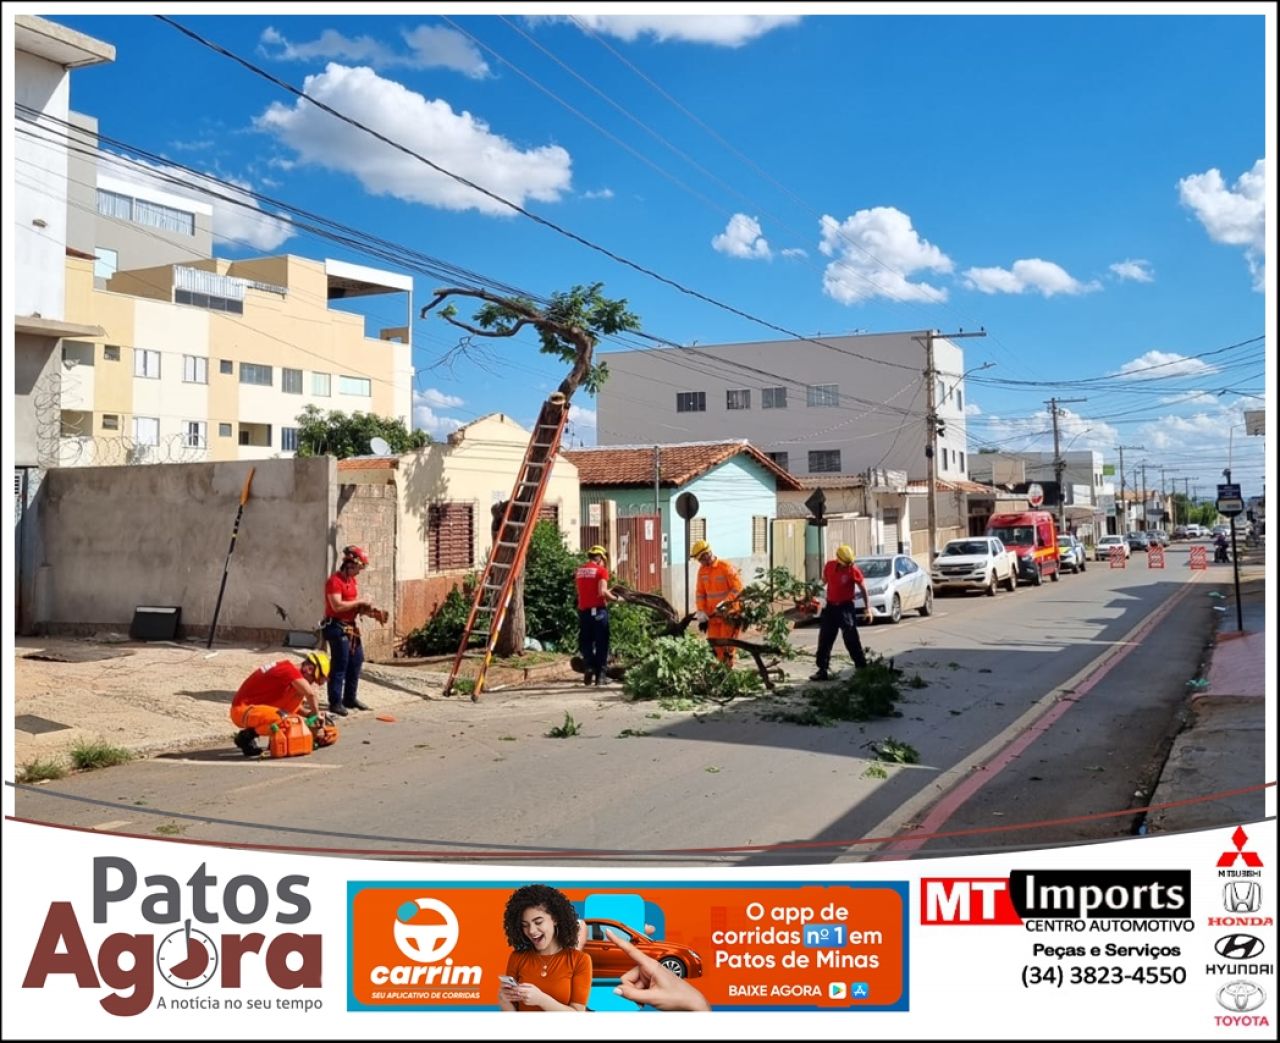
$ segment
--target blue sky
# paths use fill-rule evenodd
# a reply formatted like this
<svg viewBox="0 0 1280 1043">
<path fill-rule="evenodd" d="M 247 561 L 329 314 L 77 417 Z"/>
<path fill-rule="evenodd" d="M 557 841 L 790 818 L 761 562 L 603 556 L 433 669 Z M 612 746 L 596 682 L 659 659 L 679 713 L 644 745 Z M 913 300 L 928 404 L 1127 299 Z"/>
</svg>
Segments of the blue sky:
<svg viewBox="0 0 1280 1043">
<path fill-rule="evenodd" d="M 1267 27 L 1261 14 L 1222 16 L 581 16 L 577 19 L 416 15 L 175 15 L 186 26 L 436 161 L 596 244 L 755 317 L 805 335 L 986 327 L 988 338 L 964 342 L 968 365 L 996 364 L 969 380 L 971 448 L 1051 449 L 1046 399 L 1088 397 L 1063 416 L 1063 440 L 1074 448 L 1144 445 L 1124 457 L 1211 485 L 1232 442 L 1233 467 L 1247 494 L 1262 492 L 1264 439 L 1244 437 L 1242 409 L 1263 407 L 1266 257 Z M 650 334 L 679 344 L 777 339 L 775 331 L 683 294 L 489 201 L 363 135 L 149 16 L 60 16 L 54 4 L 43 14 L 116 45 L 116 63 L 73 74 L 72 107 L 99 118 L 101 133 L 538 295 L 600 280 L 607 295 L 626 297 Z M 456 340 L 438 319 L 415 323 L 415 419 L 435 434 L 494 409 L 527 421 L 562 370 L 529 340 L 494 347 L 501 367 L 432 367 Z M 214 215 L 223 257 L 286 251 L 390 265 L 226 206 Z M 594 442 L 592 400 L 582 398 L 573 436 Z M 417 276 L 418 304 L 443 279 Z"/>
</svg>

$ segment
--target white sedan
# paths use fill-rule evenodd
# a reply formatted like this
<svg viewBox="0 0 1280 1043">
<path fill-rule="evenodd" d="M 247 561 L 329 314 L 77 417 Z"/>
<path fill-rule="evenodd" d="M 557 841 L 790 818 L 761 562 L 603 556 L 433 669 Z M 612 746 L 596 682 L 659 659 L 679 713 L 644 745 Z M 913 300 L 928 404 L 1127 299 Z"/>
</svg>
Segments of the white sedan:
<svg viewBox="0 0 1280 1043">
<path fill-rule="evenodd" d="M 910 557 L 903 554 L 856 558 L 856 564 L 863 573 L 870 598 L 872 611 L 876 619 L 886 619 L 893 623 L 899 622 L 904 611 L 917 610 L 921 616 L 929 616 L 933 609 L 934 595 L 930 576 Z M 859 594 L 855 603 L 860 613 L 864 610 Z"/>
<path fill-rule="evenodd" d="M 1095 560 L 1100 561 L 1108 560 L 1112 549 L 1117 548 L 1122 549 L 1126 560 L 1131 557 L 1131 549 L 1126 538 L 1119 535 L 1105 535 L 1098 540 L 1095 550 Z"/>
</svg>

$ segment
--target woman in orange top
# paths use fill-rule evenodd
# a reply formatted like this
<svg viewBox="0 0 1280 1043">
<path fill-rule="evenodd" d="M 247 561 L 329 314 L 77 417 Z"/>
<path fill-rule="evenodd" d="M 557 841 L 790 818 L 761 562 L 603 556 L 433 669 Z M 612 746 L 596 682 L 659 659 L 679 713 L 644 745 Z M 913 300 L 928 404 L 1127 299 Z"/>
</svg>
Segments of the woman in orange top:
<svg viewBox="0 0 1280 1043">
<path fill-rule="evenodd" d="M 515 985 L 503 983 L 499 992 L 499 1006 L 506 1011 L 586 1011 L 592 979 L 592 959 L 579 949 L 579 917 L 566 896 L 556 888 L 535 884 L 520 888 L 508 899 L 504 914 L 504 931 L 512 950 L 507 963 L 506 976 L 515 980 Z"/>
<path fill-rule="evenodd" d="M 697 618 L 709 638 L 736 638 L 741 631 L 739 627 L 722 613 L 733 612 L 738 608 L 737 597 L 743 589 L 742 581 L 736 569 L 728 562 L 717 557 L 706 540 L 697 540 L 690 549 L 690 556 L 700 562 L 696 583 Z M 714 654 L 724 667 L 733 668 L 736 650 L 731 647 L 714 647 Z"/>
</svg>

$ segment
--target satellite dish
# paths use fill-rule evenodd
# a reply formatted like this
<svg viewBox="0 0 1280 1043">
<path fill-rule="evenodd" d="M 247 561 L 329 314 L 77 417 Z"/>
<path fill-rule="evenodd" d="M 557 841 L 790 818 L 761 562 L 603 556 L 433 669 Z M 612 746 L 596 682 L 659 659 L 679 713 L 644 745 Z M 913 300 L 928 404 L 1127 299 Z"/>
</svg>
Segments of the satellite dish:
<svg viewBox="0 0 1280 1043">
<path fill-rule="evenodd" d="M 391 454 L 391 449 L 388 443 L 380 437 L 373 437 L 370 441 L 370 446 L 373 453 L 378 456 L 386 456 Z"/>
</svg>

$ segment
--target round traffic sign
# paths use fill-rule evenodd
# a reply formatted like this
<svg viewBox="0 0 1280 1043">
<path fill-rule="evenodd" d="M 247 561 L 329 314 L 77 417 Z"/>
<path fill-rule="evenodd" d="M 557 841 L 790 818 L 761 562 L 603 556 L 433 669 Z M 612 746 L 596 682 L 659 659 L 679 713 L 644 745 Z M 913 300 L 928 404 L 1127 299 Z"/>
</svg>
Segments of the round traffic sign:
<svg viewBox="0 0 1280 1043">
<path fill-rule="evenodd" d="M 1041 486 L 1037 483 L 1033 483 L 1028 487 L 1027 494 L 1027 501 L 1032 508 L 1038 508 L 1044 503 L 1044 492 Z"/>
</svg>

